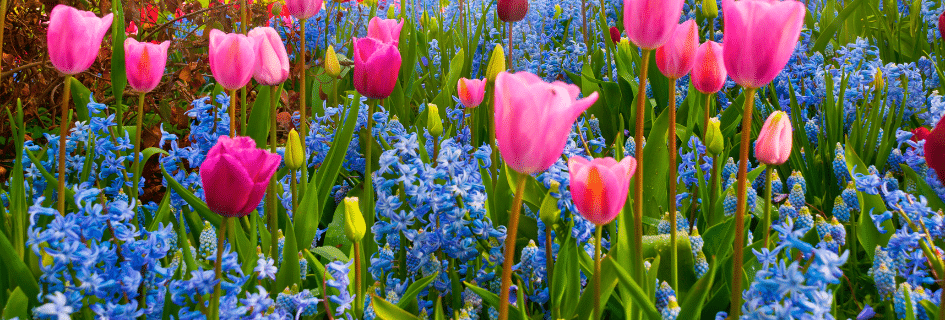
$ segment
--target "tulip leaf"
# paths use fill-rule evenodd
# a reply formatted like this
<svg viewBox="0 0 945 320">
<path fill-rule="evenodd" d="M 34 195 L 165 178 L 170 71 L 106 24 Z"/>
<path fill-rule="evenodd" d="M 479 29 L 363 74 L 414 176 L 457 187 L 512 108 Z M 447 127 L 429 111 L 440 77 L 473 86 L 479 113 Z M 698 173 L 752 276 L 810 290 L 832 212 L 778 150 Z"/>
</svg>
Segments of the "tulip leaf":
<svg viewBox="0 0 945 320">
<path fill-rule="evenodd" d="M 402 296 L 401 300 L 396 304 L 400 308 L 405 308 L 412 303 L 423 289 L 430 285 L 433 281 L 437 279 L 438 273 L 435 273 L 416 281 L 408 287 Z"/>
<path fill-rule="evenodd" d="M 408 312 L 376 295 L 371 294 L 371 304 L 378 318 L 382 320 L 419 320 L 419 318 Z"/>
<path fill-rule="evenodd" d="M 643 216 L 659 219 L 668 207 L 667 196 L 667 180 L 668 170 L 675 170 L 676 166 L 668 164 L 667 141 L 666 135 L 668 126 L 668 108 L 655 121 L 643 147 L 643 161 L 638 162 L 638 166 L 633 179 L 643 179 L 643 200 Z"/>
<path fill-rule="evenodd" d="M 680 310 L 679 319 L 695 319 L 700 318 L 701 313 L 708 295 L 712 288 L 717 270 L 717 263 L 714 261 L 710 261 L 709 264 L 710 268 L 695 284 L 682 301 L 680 305 Z"/>
<path fill-rule="evenodd" d="M 115 107 L 119 110 L 123 110 L 123 99 L 124 91 L 127 85 L 124 44 L 126 35 L 125 32 L 125 25 L 123 5 L 123 1 L 112 1 L 112 7 L 113 19 L 111 27 L 112 39 L 112 45 L 111 68 L 110 73 L 112 94 L 115 99 Z M 119 111 L 116 116 L 122 117 L 123 112 Z M 120 125 L 123 120 L 118 120 Z M 79 118 L 83 117 L 80 113 Z"/>
<path fill-rule="evenodd" d="M 892 230 L 895 230 L 891 220 L 883 221 L 882 227 L 886 230 L 886 234 L 881 234 L 874 223 L 870 214 L 880 214 L 888 210 L 881 195 L 871 195 L 857 190 L 857 196 L 860 207 L 858 209 L 859 215 L 857 229 L 857 238 L 867 254 L 872 257 L 877 246 L 883 246 L 888 242 L 892 235 Z M 852 144 L 847 143 L 845 152 L 846 166 L 851 174 L 869 174 L 866 167 L 852 148 Z"/>
<path fill-rule="evenodd" d="M 163 222 L 167 220 L 170 214 L 170 192 L 166 192 L 157 210 L 148 226 L 146 230 L 152 232 L 157 229 L 159 223 Z"/>
<path fill-rule="evenodd" d="M 810 52 L 824 52 L 827 45 L 833 38 L 835 34 L 851 14 L 865 1 L 863 0 L 855 0 L 843 8 L 832 22 L 824 28 L 822 29 L 813 46 Z"/>
<path fill-rule="evenodd" d="M 299 251 L 296 245 L 295 233 L 291 221 L 286 220 L 286 229 L 285 240 L 282 252 L 282 263 L 276 276 L 276 283 L 275 292 L 281 292 L 286 288 L 294 284 L 300 283 L 300 274 Z"/>
<path fill-rule="evenodd" d="M 628 272 L 622 267 L 617 264 L 608 256 L 601 261 L 602 267 L 602 272 L 607 273 L 612 273 L 610 271 L 616 275 L 618 280 L 622 284 L 624 289 L 627 289 L 634 304 L 634 306 L 638 306 L 644 313 L 647 319 L 661 319 L 660 313 L 659 313 L 642 288 L 633 280 Z"/>
<path fill-rule="evenodd" d="M 575 310 L 579 305 L 578 295 L 574 294 L 568 294 L 571 288 L 577 288 L 581 286 L 580 279 L 580 268 L 578 265 L 578 248 L 575 239 L 567 235 L 558 253 L 557 260 L 554 267 L 555 274 L 552 278 L 550 297 L 553 305 L 560 309 L 561 315 L 567 318 L 574 314 Z"/>
<path fill-rule="evenodd" d="M 332 144 L 326 156 L 324 161 L 317 171 L 314 178 L 310 183 L 316 183 L 315 188 L 318 189 L 318 197 L 314 200 L 320 205 L 326 202 L 339 173 L 344 160 L 345 155 L 354 133 L 355 126 L 361 105 L 359 94 L 355 94 L 351 101 L 351 105 L 346 108 L 347 110 L 344 123 L 333 139 Z M 315 222 L 320 219 L 314 219 Z"/>
<path fill-rule="evenodd" d="M 3 261 L 10 276 L 19 286 L 27 297 L 30 297 L 31 302 L 36 305 L 36 298 L 39 293 L 39 287 L 35 278 L 26 264 L 15 251 L 14 247 L 3 232 L 0 232 L 0 261 Z"/>
<path fill-rule="evenodd" d="M 465 286 L 472 291 L 481 297 L 484 302 L 498 309 L 499 305 L 499 297 L 498 295 L 487 290 L 472 284 L 468 282 L 464 281 Z M 515 311 L 516 307 L 509 305 L 509 310 L 508 315 L 510 320 L 526 320 L 521 318 L 521 314 L 519 312 Z"/>
<path fill-rule="evenodd" d="M 90 121 L 90 116 L 87 106 L 92 100 L 92 94 L 90 90 L 78 80 L 73 77 L 70 83 L 71 97 L 75 106 L 75 112 L 79 121 Z M 124 61 L 123 56 L 121 61 Z M 124 79 L 124 74 L 121 75 Z"/>
<path fill-rule="evenodd" d="M 332 261 L 337 260 L 342 262 L 346 262 L 350 260 L 348 256 L 344 254 L 341 250 L 336 247 L 332 246 L 321 246 L 311 250 L 312 253 L 323 257 L 327 259 Z"/>
<path fill-rule="evenodd" d="M 250 137 L 255 141 L 257 147 L 263 147 L 268 145 L 269 127 L 271 122 L 270 113 L 270 98 L 271 86 L 258 86 L 256 99 L 248 119 L 247 127 L 245 134 Z"/>
<path fill-rule="evenodd" d="M 191 192 L 185 188 L 171 175 L 167 172 L 163 165 L 161 167 L 162 173 L 169 187 L 179 195 L 186 202 L 193 207 L 197 214 L 203 219 L 211 223 L 214 227 L 219 228 L 222 218 L 221 216 L 210 210 L 206 203 L 197 197 Z"/>
<path fill-rule="evenodd" d="M 7 300 L 6 305 L 3 309 L 2 316 L 3 319 L 11 319 L 15 318 L 24 319 L 30 319 L 28 316 L 28 311 L 29 301 L 26 295 L 23 291 L 21 287 L 17 287 L 11 294 Z"/>
</svg>

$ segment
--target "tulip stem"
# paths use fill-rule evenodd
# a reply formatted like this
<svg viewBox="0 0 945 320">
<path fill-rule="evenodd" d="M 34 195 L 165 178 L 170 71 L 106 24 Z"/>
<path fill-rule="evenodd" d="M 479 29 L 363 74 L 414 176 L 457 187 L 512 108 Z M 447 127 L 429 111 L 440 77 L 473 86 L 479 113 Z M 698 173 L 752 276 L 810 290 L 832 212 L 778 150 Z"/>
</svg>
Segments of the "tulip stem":
<svg viewBox="0 0 945 320">
<path fill-rule="evenodd" d="M 290 186 L 292 197 L 292 212 L 295 213 L 297 212 L 298 202 L 298 192 L 297 183 L 296 179 L 297 179 L 296 175 L 298 174 L 299 170 L 290 170 Z"/>
<path fill-rule="evenodd" d="M 73 78 L 72 75 L 66 75 L 64 81 L 63 98 L 61 106 L 61 112 L 59 144 L 58 184 L 57 194 L 58 198 L 58 209 L 61 215 L 65 215 L 65 171 L 66 143 L 69 125 L 67 120 L 69 110 L 68 105 L 71 95 L 71 83 Z"/>
<path fill-rule="evenodd" d="M 231 102 L 229 108 L 228 106 L 228 111 L 230 119 L 229 137 L 231 138 L 235 137 L 236 129 L 236 109 L 240 102 L 238 97 L 236 94 L 236 89 L 230 91 Z"/>
<path fill-rule="evenodd" d="M 553 283 L 552 280 L 554 264 L 553 247 L 552 232 L 553 226 L 545 225 L 545 244 L 546 266 L 546 282 L 550 287 Z M 551 311 L 552 313 L 552 319 L 558 319 L 558 306 L 554 306 Z"/>
<path fill-rule="evenodd" d="M 709 204 L 707 208 L 704 213 L 706 220 L 706 226 L 710 227 L 713 226 L 714 220 L 715 206 L 717 194 L 718 174 L 718 166 L 717 162 L 719 157 L 716 155 L 712 155 L 712 167 L 710 175 L 709 196 Z"/>
<path fill-rule="evenodd" d="M 769 240 L 770 230 L 772 222 L 771 211 L 772 185 L 773 173 L 774 167 L 770 165 L 766 165 L 765 173 L 766 177 L 765 183 L 766 185 L 765 195 L 764 210 L 764 221 L 765 225 L 764 230 L 764 247 L 769 247 Z"/>
<path fill-rule="evenodd" d="M 513 56 L 512 38 L 512 34 L 513 22 L 509 22 L 508 25 L 508 61 L 507 66 L 509 71 L 512 72 L 514 71 Z"/>
<path fill-rule="evenodd" d="M 360 241 L 355 241 L 353 244 L 354 252 L 355 290 L 356 295 L 355 298 L 355 304 L 354 309 L 356 314 L 362 314 L 362 309 L 365 307 L 363 302 L 365 298 L 362 287 L 361 257 Z"/>
<path fill-rule="evenodd" d="M 277 235 L 278 225 L 277 198 L 276 194 L 277 190 L 277 176 L 274 174 L 270 181 L 267 193 L 267 208 L 266 213 L 268 217 L 268 224 L 270 235 L 270 243 L 269 254 L 274 260 L 278 261 L 277 253 L 278 239 Z M 270 105 L 270 152 L 276 153 L 278 144 L 277 137 L 277 106 L 278 86 L 271 86 Z"/>
<path fill-rule="evenodd" d="M 515 173 L 518 175 L 515 194 L 508 223 L 508 227 L 504 245 L 504 258 L 502 272 L 500 298 L 499 305 L 499 320 L 508 320 L 509 296 L 513 263 L 514 265 L 515 250 L 519 219 L 524 193 L 527 175 L 522 173 Z"/>
<path fill-rule="evenodd" d="M 601 319 L 600 300 L 600 289 L 601 275 L 601 257 L 602 255 L 601 250 L 602 232 L 603 226 L 599 225 L 595 227 L 595 267 L 593 283 L 594 291 L 594 319 Z"/>
<path fill-rule="evenodd" d="M 646 49 L 641 52 L 642 61 L 639 76 L 638 96 L 636 98 L 636 107 L 635 134 L 634 138 L 635 144 L 634 156 L 637 161 L 637 172 L 644 172 L 643 149 L 643 135 L 646 99 L 646 84 L 649 64 L 650 50 Z M 634 180 L 634 194 L 633 198 L 634 212 L 634 217 L 633 235 L 634 239 L 633 248 L 633 260 L 635 263 L 633 270 L 635 280 L 639 282 L 643 281 L 644 263 L 642 247 L 643 223 L 643 177 L 639 175 L 632 180 Z M 641 312 L 640 307 L 636 307 L 635 314 Z"/>
<path fill-rule="evenodd" d="M 308 110 L 307 99 L 306 63 L 306 52 L 307 48 L 306 41 L 306 23 L 307 19 L 300 19 L 301 27 L 301 43 L 299 60 L 300 68 L 300 83 L 299 87 L 300 115 L 300 132 L 304 138 L 308 134 L 307 108 Z M 303 166 L 303 168 L 307 168 L 307 166 Z M 304 139 L 303 140 L 303 147 L 304 145 Z M 305 160 L 303 160 L 304 165 Z"/>
<path fill-rule="evenodd" d="M 678 291 L 678 272 L 677 233 L 677 212 L 676 203 L 677 181 L 676 159 L 677 155 L 676 136 L 676 78 L 668 79 L 670 88 L 669 93 L 669 107 L 668 133 L 667 137 L 669 145 L 668 150 L 669 177 L 668 178 L 669 186 L 668 203 L 670 219 L 670 240 L 671 262 L 671 285 L 673 289 Z"/>
<path fill-rule="evenodd" d="M 587 52 L 590 52 L 591 48 L 590 47 L 590 41 L 588 37 L 587 18 L 587 7 L 586 0 L 582 0 L 581 4 L 582 24 L 582 33 L 586 48 Z M 589 55 L 585 55 L 585 61 L 589 61 Z"/>
<path fill-rule="evenodd" d="M 131 200 L 131 206 L 136 208 L 139 196 L 138 191 L 138 181 L 140 180 L 142 164 L 140 162 L 141 158 L 140 154 L 142 133 L 143 111 L 145 93 L 141 92 L 138 97 L 138 106 L 136 118 L 136 129 L 133 156 L 134 154 L 133 169 L 133 177 L 131 183 L 132 185 L 130 190 Z"/>
<path fill-rule="evenodd" d="M 224 250 L 224 242 L 226 235 L 227 227 L 229 220 L 229 216 L 223 216 L 217 234 L 216 260 L 214 262 L 214 268 L 215 276 L 217 280 L 211 300 L 209 309 L 210 315 L 208 318 L 212 320 L 219 319 L 219 302 L 221 294 L 222 274 L 222 253 Z"/>
<path fill-rule="evenodd" d="M 747 168 L 750 143 L 752 115 L 754 100 L 756 88 L 745 88 L 745 97 L 740 147 L 740 155 L 738 167 L 737 196 L 735 222 L 735 237 L 733 247 L 734 251 L 733 262 L 733 269 L 730 312 L 729 315 L 731 319 L 738 319 L 741 311 L 742 292 L 741 288 L 742 276 L 743 253 L 745 237 L 744 232 L 744 216 L 746 208 Z"/>
<path fill-rule="evenodd" d="M 707 137 L 709 129 L 708 130 L 710 115 L 711 102 L 713 94 L 706 94 L 705 102 L 703 128 L 704 131 L 703 136 L 703 143 L 707 143 Z"/>
</svg>

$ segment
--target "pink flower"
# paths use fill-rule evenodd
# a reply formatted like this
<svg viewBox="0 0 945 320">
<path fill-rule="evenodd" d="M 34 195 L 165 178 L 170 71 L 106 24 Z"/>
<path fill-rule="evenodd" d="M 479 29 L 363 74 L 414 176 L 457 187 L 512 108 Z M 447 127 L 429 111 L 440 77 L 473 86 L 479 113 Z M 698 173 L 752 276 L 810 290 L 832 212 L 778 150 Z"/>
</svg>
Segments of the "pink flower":
<svg viewBox="0 0 945 320">
<path fill-rule="evenodd" d="M 108 14 L 99 19 L 94 13 L 87 11 L 82 11 L 66 5 L 56 5 L 50 13 L 50 19 L 47 31 L 47 44 L 50 58 L 54 67 L 62 73 L 68 75 L 74 75 L 82 72 L 90 68 L 98 54 L 104 36 L 111 26 L 113 15 Z"/>
<path fill-rule="evenodd" d="M 699 91 L 706 94 L 716 93 L 723 88 L 727 75 L 722 55 L 723 50 L 721 44 L 711 41 L 706 41 L 696 50 L 695 61 L 692 71 L 691 80 L 695 88 Z"/>
<path fill-rule="evenodd" d="M 748 88 L 760 88 L 771 82 L 781 71 L 789 60 L 796 46 L 807 9 L 802 2 L 790 0 L 786 1 L 768 0 L 723 0 L 724 24 L 725 33 L 723 51 L 725 67 L 730 77 L 741 86 Z"/>
<path fill-rule="evenodd" d="M 268 27 L 256 27 L 249 31 L 248 35 L 253 41 L 255 45 L 255 67 L 253 73 L 253 78 L 263 85 L 277 85 L 282 83 L 289 77 L 289 61 L 283 41 L 275 29 Z"/>
<path fill-rule="evenodd" d="M 497 12 L 500 19 L 505 22 L 516 22 L 522 20 L 528 12 L 529 5 L 528 0 L 498 0 L 497 7 Z"/>
<path fill-rule="evenodd" d="M 660 71 L 669 78 L 674 79 L 679 79 L 689 73 L 693 66 L 696 51 L 699 46 L 699 42 L 698 27 L 694 20 L 688 20 L 677 26 L 670 40 L 661 47 L 656 50 L 655 57 L 656 63 Z"/>
<path fill-rule="evenodd" d="M 402 62 L 400 53 L 394 44 L 385 43 L 370 37 L 354 39 L 354 69 L 353 82 L 357 91 L 366 97 L 374 99 L 383 99 L 388 97 L 395 88 Z"/>
<path fill-rule="evenodd" d="M 207 204 L 210 209 L 216 213 L 228 217 L 242 217 L 255 210 L 263 196 L 270 180 L 281 162 L 280 156 L 261 149 L 257 149 L 254 140 L 248 137 L 240 137 L 230 138 L 226 136 L 220 136 L 216 144 L 209 151 L 199 170 Z"/>
<path fill-rule="evenodd" d="M 670 39 L 677 25 L 685 0 L 624 0 L 623 20 L 628 39 L 642 49 L 652 50 L 660 47 Z"/>
<path fill-rule="evenodd" d="M 580 91 L 577 86 L 561 82 L 547 83 L 537 76 L 527 72 L 512 73 L 502 72 L 496 77 L 494 98 L 496 138 L 502 156 L 508 166 L 520 173 L 533 174 L 546 170 L 561 156 L 573 124 L 584 111 L 596 102 L 598 95 L 596 91 L 585 99 L 576 100 Z"/>
<path fill-rule="evenodd" d="M 170 42 L 166 40 L 160 44 L 146 43 L 139 42 L 131 38 L 127 38 L 124 43 L 126 72 L 128 83 L 134 91 L 141 92 L 150 92 L 159 84 L 164 73 L 167 59 L 167 52 Z"/>
<path fill-rule="evenodd" d="M 251 79 L 255 68 L 256 58 L 256 54 L 254 41 L 242 34 L 234 33 L 226 33 L 215 29 L 210 31 L 209 44 L 209 62 L 212 74 L 217 81 L 227 90 L 235 90 L 244 87 Z"/>
<path fill-rule="evenodd" d="M 316 15 L 321 9 L 323 5 L 323 0 L 285 0 L 285 7 L 291 15 L 298 19 L 307 19 L 312 17 Z"/>
<path fill-rule="evenodd" d="M 792 147 L 793 131 L 788 115 L 782 111 L 776 111 L 769 116 L 761 129 L 755 145 L 755 157 L 763 163 L 770 165 L 779 165 L 785 163 L 790 155 Z"/>
<path fill-rule="evenodd" d="M 480 105 L 484 98 L 486 82 L 485 80 L 460 78 L 457 84 L 457 94 L 461 103 L 468 108 L 474 108 Z"/>
<path fill-rule="evenodd" d="M 404 23 L 402 18 L 400 21 L 393 19 L 382 19 L 378 17 L 374 17 L 369 21 L 367 35 L 369 37 L 385 43 L 392 44 L 396 47 L 398 46 L 401 32 Z"/>
<path fill-rule="evenodd" d="M 618 216 L 626 203 L 630 180 L 636 169 L 636 160 L 629 156 L 618 162 L 612 158 L 597 158 L 589 161 L 581 157 L 574 157 L 569 159 L 570 188 L 573 201 L 578 212 L 581 216 L 598 226 L 606 225 Z"/>
</svg>

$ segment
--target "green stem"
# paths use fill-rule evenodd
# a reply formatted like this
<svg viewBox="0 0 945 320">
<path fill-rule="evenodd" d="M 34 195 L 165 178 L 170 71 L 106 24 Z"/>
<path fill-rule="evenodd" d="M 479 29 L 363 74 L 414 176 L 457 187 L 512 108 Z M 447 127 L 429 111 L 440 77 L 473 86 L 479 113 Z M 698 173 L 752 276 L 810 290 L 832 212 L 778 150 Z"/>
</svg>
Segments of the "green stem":
<svg viewBox="0 0 945 320">
<path fill-rule="evenodd" d="M 709 191 L 709 205 L 704 214 L 706 219 L 706 226 L 710 227 L 714 225 L 714 219 L 716 199 L 717 195 L 718 183 L 718 164 L 717 162 L 719 157 L 716 155 L 712 155 L 712 165 L 710 182 Z"/>
<path fill-rule="evenodd" d="M 58 195 L 58 210 L 61 215 L 65 215 L 65 172 L 66 142 L 69 128 L 68 117 L 69 108 L 68 105 L 71 95 L 71 89 L 72 75 L 66 75 L 64 82 L 64 87 L 63 98 L 61 106 L 61 112 L 59 146 L 58 182 L 57 197 Z"/>
<path fill-rule="evenodd" d="M 519 219 L 524 193 L 527 175 L 521 173 L 517 173 L 518 177 L 516 185 L 516 190 L 509 218 L 508 227 L 504 245 L 504 258 L 502 272 L 500 297 L 499 306 L 499 320 L 508 320 L 509 296 L 510 287 L 511 283 L 512 269 L 514 262 L 515 250 Z"/>
<path fill-rule="evenodd" d="M 246 131 L 248 127 L 247 109 L 245 105 L 240 108 L 240 121 L 239 119 L 240 127 L 239 126 L 241 135 L 247 135 Z M 240 89 L 240 102 L 245 102 L 247 95 L 247 87 L 245 86 Z M 231 132 L 235 132 L 235 128 L 231 128 Z"/>
<path fill-rule="evenodd" d="M 729 317 L 733 319 L 738 319 L 741 311 L 742 294 L 741 285 L 743 273 L 742 267 L 745 236 L 744 233 L 744 218 L 746 207 L 747 172 L 748 156 L 750 143 L 752 116 L 753 107 L 756 88 L 745 88 L 745 97 L 740 147 L 740 155 L 738 167 L 737 196 L 735 222 L 735 237 L 733 247 L 734 251 L 733 262 L 733 271 L 730 303 L 731 301 Z"/>
<path fill-rule="evenodd" d="M 138 191 L 138 181 L 140 180 L 141 170 L 141 164 L 140 162 L 141 158 L 140 154 L 142 133 L 143 111 L 145 93 L 139 93 L 138 106 L 136 118 L 136 129 L 133 155 L 134 159 L 132 167 L 134 171 L 131 183 L 132 185 L 130 190 L 131 198 L 131 204 L 133 207 L 137 206 L 139 196 Z"/>
<path fill-rule="evenodd" d="M 268 227 L 270 234 L 270 243 L 269 254 L 274 260 L 278 261 L 278 241 L 277 236 L 278 224 L 277 201 L 277 178 L 274 174 L 270 181 L 267 193 L 267 207 L 266 214 L 268 217 Z M 270 152 L 276 153 L 278 144 L 277 137 L 277 98 L 279 94 L 278 86 L 271 86 L 270 105 Z"/>
<path fill-rule="evenodd" d="M 360 241 L 358 241 L 353 243 L 354 249 L 354 261 L 355 281 L 355 285 L 356 295 L 355 300 L 356 304 L 354 308 L 356 314 L 361 314 L 364 305 L 363 301 L 365 299 L 362 286 L 361 255 Z"/>
<path fill-rule="evenodd" d="M 670 221 L 671 281 L 671 285 L 673 289 L 678 291 L 678 276 L 677 229 L 677 212 L 676 203 L 677 181 L 676 177 L 677 173 L 676 166 L 677 149 L 676 144 L 676 79 L 668 79 L 670 88 L 669 93 L 669 121 L 667 138 L 669 143 L 668 150 L 668 160 L 669 166 L 668 170 L 669 176 L 668 202 Z M 639 145 L 637 148 L 642 149 Z"/>
<path fill-rule="evenodd" d="M 223 216 L 217 234 L 217 240 L 216 259 L 214 263 L 214 268 L 215 276 L 218 281 L 215 286 L 213 294 L 211 298 L 209 311 L 210 313 L 209 319 L 214 320 L 219 319 L 219 302 L 221 294 L 221 285 L 223 280 L 222 275 L 222 253 L 224 249 L 224 242 L 226 235 L 227 227 L 229 220 L 229 216 Z"/>
<path fill-rule="evenodd" d="M 546 226 L 545 239 L 546 267 L 547 277 L 546 282 L 550 288 L 554 282 L 552 278 L 553 274 L 554 262 L 553 252 L 552 231 L 552 226 Z M 558 319 L 558 306 L 556 305 L 552 307 L 552 319 Z"/>
<path fill-rule="evenodd" d="M 770 248 L 770 244 L 769 240 L 771 224 L 772 224 L 771 209 L 772 187 L 772 182 L 774 166 L 766 165 L 766 183 L 765 197 L 764 208 L 764 219 L 765 223 L 764 232 L 764 246 Z"/>
<path fill-rule="evenodd" d="M 633 204 L 634 208 L 633 245 L 633 260 L 635 263 L 632 269 L 634 274 L 634 279 L 641 282 L 644 278 L 644 261 L 642 248 L 643 222 L 643 180 L 641 176 L 637 176 L 634 180 L 634 189 Z M 639 82 L 638 93 L 641 93 L 636 102 L 635 134 L 634 138 L 635 144 L 635 157 L 637 161 L 637 172 L 644 172 L 643 149 L 644 118 L 645 116 L 646 86 L 649 64 L 650 50 L 643 50 L 641 54 L 642 62 L 639 77 Z M 636 314 L 640 314 L 643 310 L 638 307 L 633 309 Z"/>
<path fill-rule="evenodd" d="M 298 193 L 296 177 L 298 170 L 290 170 L 290 189 L 292 196 L 292 211 L 293 213 L 297 212 L 298 204 Z"/>
<path fill-rule="evenodd" d="M 229 108 L 228 106 L 228 111 L 230 119 L 229 137 L 235 137 L 236 129 L 237 128 L 236 123 L 236 110 L 240 102 L 236 94 L 236 89 L 230 91 L 231 102 Z"/>
<path fill-rule="evenodd" d="M 507 68 L 509 72 L 513 72 L 514 70 L 513 57 L 512 34 L 513 23 L 509 21 L 508 26 L 508 43 Z"/>
<path fill-rule="evenodd" d="M 308 156 L 305 147 L 305 139 L 308 135 L 308 118 L 307 113 L 309 109 L 307 101 L 307 91 L 306 70 L 307 72 L 306 53 L 307 48 L 306 39 L 306 31 L 307 19 L 301 19 L 301 38 L 300 61 L 300 83 L 299 87 L 300 99 L 300 133 L 302 138 L 303 152 L 307 155 L 303 157 L 301 177 L 302 181 L 300 188 L 303 194 L 307 186 L 308 178 L 308 167 L 307 162 Z"/>
<path fill-rule="evenodd" d="M 711 101 L 713 94 L 706 94 L 705 103 L 704 113 L 703 126 L 703 143 L 708 143 L 706 142 L 708 131 L 708 127 L 710 116 Z"/>
<path fill-rule="evenodd" d="M 600 300 L 600 296 L 601 268 L 601 257 L 602 255 L 601 250 L 602 232 L 603 226 L 595 226 L 595 259 L 594 284 L 593 283 L 594 291 L 594 319 L 601 319 Z"/>
</svg>

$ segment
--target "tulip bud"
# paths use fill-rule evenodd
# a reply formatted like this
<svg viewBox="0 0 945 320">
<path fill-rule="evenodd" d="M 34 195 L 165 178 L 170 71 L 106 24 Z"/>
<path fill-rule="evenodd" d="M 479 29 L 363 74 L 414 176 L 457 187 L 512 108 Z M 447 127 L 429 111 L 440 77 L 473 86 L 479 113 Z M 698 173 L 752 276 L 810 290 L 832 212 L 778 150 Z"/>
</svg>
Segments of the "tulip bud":
<svg viewBox="0 0 945 320">
<path fill-rule="evenodd" d="M 333 46 L 329 45 L 325 53 L 324 66 L 326 73 L 334 78 L 338 78 L 341 72 L 339 62 Z"/>
<path fill-rule="evenodd" d="M 623 52 L 630 52 L 631 48 L 631 47 L 629 39 L 625 38 L 621 38 L 618 45 L 619 50 Z"/>
<path fill-rule="evenodd" d="M 718 5 L 716 0 L 703 0 L 702 7 L 702 11 L 704 16 L 710 19 L 718 17 Z"/>
<path fill-rule="evenodd" d="M 486 72 L 486 77 L 490 82 L 494 82 L 499 73 L 506 70 L 506 59 L 503 47 L 499 43 L 494 47 Z"/>
<path fill-rule="evenodd" d="M 389 17 L 395 17 L 397 14 L 397 10 L 396 12 L 397 6 L 392 5 L 390 6 L 389 7 L 386 16 Z"/>
<path fill-rule="evenodd" d="M 770 115 L 761 129 L 755 147 L 755 157 L 761 162 L 770 165 L 779 165 L 786 162 L 791 152 L 792 145 L 793 129 L 786 113 L 782 111 L 776 111 Z"/>
<path fill-rule="evenodd" d="M 709 123 L 706 129 L 707 130 L 705 140 L 705 144 L 708 152 L 713 155 L 719 155 L 723 151 L 724 145 L 724 138 L 722 135 L 720 128 L 720 120 L 716 117 L 714 117 L 709 120 Z"/>
<path fill-rule="evenodd" d="M 282 8 L 282 2 L 276 1 L 277 2 L 273 2 L 271 9 L 271 16 L 273 16 L 277 17 L 281 14 Z"/>
<path fill-rule="evenodd" d="M 428 106 L 428 112 L 427 127 L 430 133 L 434 137 L 439 137 L 443 132 L 443 128 L 442 123 L 437 105 L 430 103 Z"/>
<path fill-rule="evenodd" d="M 555 10 L 553 18 L 554 20 L 560 19 L 561 15 L 562 15 L 563 11 L 562 7 L 558 4 L 555 5 Z"/>
<path fill-rule="evenodd" d="M 619 29 L 615 26 L 611 26 L 609 30 L 611 42 L 615 45 L 620 42 L 620 33 Z"/>
<path fill-rule="evenodd" d="M 366 229 L 364 218 L 359 206 L 359 199 L 356 197 L 347 197 L 344 199 L 345 209 L 345 218 L 344 222 L 345 230 L 345 235 L 351 242 L 360 242 L 365 233 Z"/>
<path fill-rule="evenodd" d="M 292 170 L 298 170 L 303 165 L 304 157 L 304 150 L 298 133 L 295 129 L 291 129 L 288 135 L 288 138 L 285 149 L 285 155 L 284 160 L 287 167 Z"/>
<path fill-rule="evenodd" d="M 885 82 L 884 75 L 880 68 L 877 68 L 875 73 L 873 82 L 871 84 L 874 88 L 874 90 L 880 91 L 884 89 L 885 85 Z"/>
<path fill-rule="evenodd" d="M 939 17 L 938 29 L 939 29 L 940 34 L 944 39 L 945 37 L 945 12 L 943 12 Z"/>
<path fill-rule="evenodd" d="M 560 217 L 560 211 L 557 205 L 557 198 L 551 195 L 554 193 L 559 193 L 560 183 L 556 181 L 552 180 L 550 189 L 543 199 L 540 210 L 540 218 L 547 228 L 554 226 L 558 221 Z"/>
</svg>

